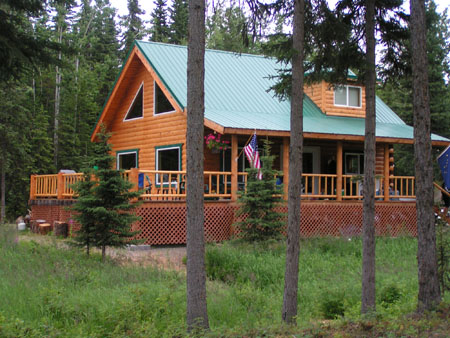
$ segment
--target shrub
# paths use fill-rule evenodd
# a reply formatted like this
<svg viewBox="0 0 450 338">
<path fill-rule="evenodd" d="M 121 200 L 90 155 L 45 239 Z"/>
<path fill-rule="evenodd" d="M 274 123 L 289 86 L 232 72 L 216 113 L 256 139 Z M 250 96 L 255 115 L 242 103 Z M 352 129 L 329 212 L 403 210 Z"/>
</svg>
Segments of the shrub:
<svg viewBox="0 0 450 338">
<path fill-rule="evenodd" d="M 397 302 L 401 297 L 401 292 L 399 288 L 395 285 L 389 285 L 382 289 L 380 293 L 380 300 L 382 304 L 384 306 L 392 304 Z"/>
<path fill-rule="evenodd" d="M 327 294 L 323 299 L 320 305 L 320 309 L 325 319 L 335 319 L 339 317 L 344 315 L 345 309 L 344 302 L 344 298 L 342 294 Z"/>
</svg>

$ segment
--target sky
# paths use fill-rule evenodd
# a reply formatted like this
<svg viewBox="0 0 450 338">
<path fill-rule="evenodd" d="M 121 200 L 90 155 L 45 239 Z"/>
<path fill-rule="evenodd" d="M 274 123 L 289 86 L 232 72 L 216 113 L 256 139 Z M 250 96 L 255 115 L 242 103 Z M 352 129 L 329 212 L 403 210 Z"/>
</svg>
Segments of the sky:
<svg viewBox="0 0 450 338">
<path fill-rule="evenodd" d="M 118 14 L 123 15 L 127 14 L 127 0 L 110 0 L 111 4 L 118 9 Z M 146 11 L 145 17 L 149 20 L 153 7 L 153 0 L 140 0 L 139 3 L 141 8 Z M 438 12 L 443 12 L 444 9 L 450 7 L 450 3 L 449 0 L 434 0 L 437 5 Z M 328 2 L 333 8 L 337 0 L 328 0 Z M 409 9 L 409 1 L 405 1 L 405 9 Z M 170 0 L 167 2 L 170 3 Z"/>
</svg>

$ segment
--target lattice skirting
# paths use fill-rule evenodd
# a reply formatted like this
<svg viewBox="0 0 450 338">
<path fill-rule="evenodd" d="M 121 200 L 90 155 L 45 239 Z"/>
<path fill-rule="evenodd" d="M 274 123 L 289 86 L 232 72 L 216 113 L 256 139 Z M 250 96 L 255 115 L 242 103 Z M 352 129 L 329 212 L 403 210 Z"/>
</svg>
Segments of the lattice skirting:
<svg viewBox="0 0 450 338">
<path fill-rule="evenodd" d="M 362 228 L 362 202 L 308 201 L 302 201 L 301 208 L 301 220 L 300 229 L 302 237 L 337 236 L 351 237 L 360 235 Z M 177 244 L 184 244 L 186 240 L 186 206 L 184 202 L 175 202 L 153 201 L 144 203 L 136 209 L 136 214 L 142 218 L 132 225 L 133 230 L 139 230 L 142 232 L 136 237 L 144 240 L 146 244 L 158 245 Z M 415 203 L 407 202 L 378 202 L 376 206 L 375 226 L 377 235 L 384 236 L 393 236 L 406 235 L 417 236 Z M 231 238 L 237 207 L 233 202 L 205 202 L 205 238 L 207 242 L 219 242 Z M 31 206 L 33 220 L 42 219 L 52 224 L 56 220 L 69 223 L 74 234 L 79 226 L 73 220 L 73 214 L 70 210 L 70 206 L 74 201 L 44 200 L 46 202 L 32 201 Z M 287 212 L 287 207 L 283 206 L 280 211 Z"/>
</svg>

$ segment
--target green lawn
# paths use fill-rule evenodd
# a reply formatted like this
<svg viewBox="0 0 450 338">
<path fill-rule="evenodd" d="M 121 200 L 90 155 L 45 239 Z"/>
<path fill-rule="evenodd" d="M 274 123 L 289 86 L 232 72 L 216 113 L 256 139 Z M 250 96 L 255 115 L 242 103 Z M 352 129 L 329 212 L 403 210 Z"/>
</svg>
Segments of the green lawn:
<svg viewBox="0 0 450 338">
<path fill-rule="evenodd" d="M 137 266 L 122 266 L 110 259 L 103 265 L 97 255 L 87 258 L 84 253 L 74 249 L 60 249 L 31 242 L 16 242 L 15 237 L 0 230 L 0 337 L 40 337 L 44 336 L 81 337 L 162 337 L 183 336 L 185 331 L 185 274 Z M 359 315 L 360 298 L 361 243 L 359 239 L 336 239 L 326 238 L 301 241 L 298 329 L 285 328 L 280 321 L 284 274 L 285 244 L 276 241 L 263 245 L 257 245 L 234 242 L 207 246 L 208 312 L 212 330 L 208 336 L 265 336 L 304 334 L 313 336 L 341 330 L 351 332 L 362 320 Z M 372 329 L 398 333 L 407 318 L 403 316 L 414 311 L 417 299 L 416 240 L 412 238 L 378 238 L 377 243 L 377 314 Z M 445 332 L 448 328 L 440 318 L 442 311 L 413 331 L 430 330 L 429 325 Z M 450 300 L 447 294 L 443 309 L 448 309 Z M 323 321 L 335 315 L 340 318 L 330 321 Z"/>
</svg>

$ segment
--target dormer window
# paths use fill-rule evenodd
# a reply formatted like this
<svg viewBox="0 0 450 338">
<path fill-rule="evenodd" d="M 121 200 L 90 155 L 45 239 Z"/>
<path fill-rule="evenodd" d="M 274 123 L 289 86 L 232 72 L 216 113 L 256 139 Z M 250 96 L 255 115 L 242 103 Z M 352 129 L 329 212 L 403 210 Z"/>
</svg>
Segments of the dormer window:
<svg viewBox="0 0 450 338">
<path fill-rule="evenodd" d="M 134 99 L 133 100 L 126 115 L 125 116 L 124 121 L 127 121 L 142 118 L 143 116 L 143 83 L 142 83 L 137 92 Z"/>
<path fill-rule="evenodd" d="M 154 111 L 155 115 L 157 114 L 161 114 L 175 112 L 174 108 L 156 82 L 154 82 Z"/>
<path fill-rule="evenodd" d="M 334 106 L 340 106 L 356 108 L 361 108 L 362 106 L 361 101 L 362 103 L 362 91 L 361 87 L 350 86 L 344 85 L 346 86 L 339 86 L 335 87 L 334 92 Z"/>
</svg>

